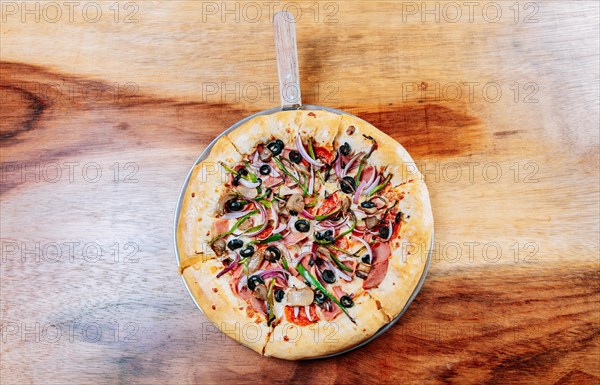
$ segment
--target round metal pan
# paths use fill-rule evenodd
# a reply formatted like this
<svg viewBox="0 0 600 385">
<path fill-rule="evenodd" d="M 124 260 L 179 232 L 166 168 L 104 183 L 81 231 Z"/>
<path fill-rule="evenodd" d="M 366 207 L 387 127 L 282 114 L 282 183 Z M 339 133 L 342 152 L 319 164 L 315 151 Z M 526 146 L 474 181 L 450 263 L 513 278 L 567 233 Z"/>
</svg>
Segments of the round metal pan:
<svg viewBox="0 0 600 385">
<path fill-rule="evenodd" d="M 274 16 L 274 26 L 280 87 L 281 107 L 264 110 L 240 120 L 217 136 L 203 151 L 192 166 L 181 189 L 176 209 L 174 223 L 173 234 L 175 253 L 178 265 L 181 266 L 181 262 L 177 242 L 177 229 L 185 193 L 195 166 L 206 159 L 209 155 L 212 148 L 221 137 L 233 131 L 246 122 L 258 116 L 272 114 L 284 110 L 294 109 L 313 110 L 324 110 L 335 114 L 355 116 L 346 112 L 328 107 L 302 104 L 299 83 L 294 22 L 293 17 L 288 12 L 280 12 Z M 408 308 L 420 290 L 425 280 L 430 262 L 434 241 L 433 233 L 424 270 L 414 290 L 400 313 L 368 339 L 355 346 L 333 354 L 309 358 L 314 359 L 326 358 L 344 354 L 367 344 L 381 335 L 398 321 Z M 199 310 L 204 314 L 201 308 L 194 297 L 186 281 L 182 276 L 185 287 Z"/>
</svg>

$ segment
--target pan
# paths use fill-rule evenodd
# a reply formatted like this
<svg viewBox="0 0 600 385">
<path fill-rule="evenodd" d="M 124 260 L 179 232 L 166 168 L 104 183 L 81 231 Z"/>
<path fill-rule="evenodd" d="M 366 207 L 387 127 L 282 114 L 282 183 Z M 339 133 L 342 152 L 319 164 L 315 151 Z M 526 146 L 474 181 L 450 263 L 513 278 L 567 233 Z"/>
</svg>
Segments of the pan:
<svg viewBox="0 0 600 385">
<path fill-rule="evenodd" d="M 191 176 L 195 166 L 200 163 L 208 157 L 212 148 L 221 137 L 235 130 L 246 122 L 258 116 L 272 114 L 280 111 L 297 109 L 308 110 L 322 110 L 341 115 L 355 116 L 346 112 L 330 107 L 302 104 L 301 95 L 294 17 L 288 12 L 277 12 L 273 19 L 280 98 L 281 106 L 261 111 L 245 118 L 236 123 L 217 136 L 204 150 L 191 168 L 183 184 L 176 209 L 173 232 L 175 253 L 178 265 L 181 266 L 181 260 L 178 249 L 177 230 L 185 193 Z M 382 335 L 398 321 L 406 311 L 419 292 L 425 280 L 429 266 L 434 242 L 433 232 L 431 242 L 423 272 L 414 290 L 400 313 L 368 339 L 357 345 L 336 353 L 322 356 L 309 358 L 314 359 L 326 358 L 341 355 L 365 345 Z M 185 286 L 192 299 L 201 312 L 203 311 L 195 299 L 186 281 L 182 278 Z"/>
</svg>

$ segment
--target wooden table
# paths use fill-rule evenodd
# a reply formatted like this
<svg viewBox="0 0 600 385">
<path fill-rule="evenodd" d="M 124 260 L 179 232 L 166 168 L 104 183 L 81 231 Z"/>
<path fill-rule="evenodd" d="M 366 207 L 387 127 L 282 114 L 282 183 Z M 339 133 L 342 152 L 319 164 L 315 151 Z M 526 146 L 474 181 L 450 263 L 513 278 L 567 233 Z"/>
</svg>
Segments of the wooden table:
<svg viewBox="0 0 600 385">
<path fill-rule="evenodd" d="M 599 3 L 595 1 L 462 3 L 376 2 L 345 1 L 292 3 L 182 1 L 162 2 L 2 2 L 1 45 L 1 159 L 2 163 L 0 313 L 2 327 L 0 384 L 227 384 L 231 383 L 550 384 L 596 384 L 600 382 L 599 303 Z M 436 224 L 436 243 L 426 284 L 403 318 L 379 339 L 358 350 L 336 358 L 306 362 L 289 362 L 264 358 L 224 337 L 196 309 L 178 276 L 172 241 L 172 223 L 180 186 L 198 154 L 219 132 L 247 115 L 278 104 L 277 79 L 270 15 L 284 8 L 300 16 L 297 29 L 304 102 L 343 109 L 368 120 L 405 145 L 427 177 Z"/>
</svg>

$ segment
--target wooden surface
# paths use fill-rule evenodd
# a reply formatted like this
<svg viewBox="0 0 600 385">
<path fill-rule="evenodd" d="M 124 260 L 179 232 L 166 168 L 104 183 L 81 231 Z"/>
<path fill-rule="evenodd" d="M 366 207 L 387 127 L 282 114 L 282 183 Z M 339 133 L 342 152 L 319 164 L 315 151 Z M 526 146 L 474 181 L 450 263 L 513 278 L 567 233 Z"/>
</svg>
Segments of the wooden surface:
<svg viewBox="0 0 600 385">
<path fill-rule="evenodd" d="M 382 337 L 357 351 L 336 358 L 292 363 L 262 357 L 217 333 L 195 307 L 178 276 L 172 242 L 172 223 L 180 186 L 198 154 L 220 131 L 251 113 L 279 104 L 273 40 L 268 6 L 262 6 L 259 18 L 244 2 L 120 2 L 117 16 L 112 2 L 94 2 L 103 12 L 98 22 L 92 7 L 84 19 L 80 2 L 69 21 L 69 9 L 60 2 L 62 17 L 41 2 L 39 18 L 23 11 L 21 2 L 2 1 L 0 142 L 2 147 L 0 314 L 2 327 L 0 384 L 227 384 L 231 383 L 550 384 L 596 384 L 600 382 L 599 156 L 598 1 L 517 3 L 519 14 L 515 21 L 515 2 L 495 2 L 503 14 L 497 23 L 495 9 L 478 2 L 471 16 L 467 5 L 460 5 L 461 18 L 439 2 L 440 16 L 425 13 L 422 3 L 341 1 L 299 4 L 303 12 L 297 27 L 303 102 L 344 109 L 368 120 L 403 144 L 426 174 L 436 223 L 436 246 L 426 284 L 404 317 Z"/>
</svg>

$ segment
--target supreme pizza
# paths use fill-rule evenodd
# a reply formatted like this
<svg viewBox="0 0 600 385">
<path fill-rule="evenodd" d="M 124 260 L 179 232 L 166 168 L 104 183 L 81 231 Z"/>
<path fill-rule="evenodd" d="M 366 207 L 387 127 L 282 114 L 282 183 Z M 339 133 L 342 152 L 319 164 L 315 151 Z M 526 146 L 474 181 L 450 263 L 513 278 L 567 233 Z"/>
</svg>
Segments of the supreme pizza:
<svg viewBox="0 0 600 385">
<path fill-rule="evenodd" d="M 408 153 L 393 139 L 360 118 L 318 110 L 293 110 L 255 117 L 217 141 L 206 159 L 195 166 L 185 191 L 177 228 L 177 246 L 180 258 L 180 270 L 192 294 L 206 316 L 224 333 L 261 354 L 287 359 L 299 359 L 327 355 L 347 349 L 367 339 L 401 313 L 424 272 L 433 229 L 433 220 L 426 185 Z"/>
</svg>

